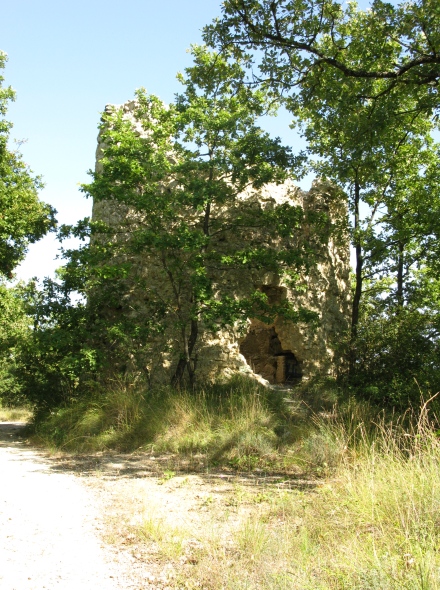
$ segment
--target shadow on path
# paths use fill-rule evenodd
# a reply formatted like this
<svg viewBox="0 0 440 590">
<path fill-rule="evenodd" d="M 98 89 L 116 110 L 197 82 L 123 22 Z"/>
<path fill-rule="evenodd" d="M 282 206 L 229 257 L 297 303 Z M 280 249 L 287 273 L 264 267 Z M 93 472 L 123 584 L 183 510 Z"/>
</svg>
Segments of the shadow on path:
<svg viewBox="0 0 440 590">
<path fill-rule="evenodd" d="M 24 441 L 23 437 L 27 424 L 22 422 L 0 422 L 0 447 L 4 447 L 17 446 L 22 445 Z"/>
<path fill-rule="evenodd" d="M 210 465 L 204 455 L 183 456 L 169 453 L 158 454 L 143 452 L 130 454 L 111 451 L 79 455 L 63 453 L 50 454 L 30 444 L 26 437 L 26 424 L 18 422 L 0 422 L 0 448 L 15 449 L 15 456 L 19 450 L 33 453 L 35 461 L 40 462 L 42 470 L 49 472 L 64 473 L 69 472 L 85 478 L 98 476 L 106 480 L 149 478 L 161 479 L 172 472 L 172 477 L 193 475 L 197 476 L 206 483 L 218 483 L 222 481 L 247 486 L 259 486 L 301 490 L 311 490 L 320 485 L 321 481 L 279 471 L 269 471 L 259 470 L 239 472 L 228 468 Z"/>
</svg>

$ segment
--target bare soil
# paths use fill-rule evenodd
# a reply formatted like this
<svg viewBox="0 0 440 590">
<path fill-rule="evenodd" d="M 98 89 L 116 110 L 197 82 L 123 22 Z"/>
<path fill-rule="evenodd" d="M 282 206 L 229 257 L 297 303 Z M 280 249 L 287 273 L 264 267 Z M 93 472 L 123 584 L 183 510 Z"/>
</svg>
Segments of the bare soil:
<svg viewBox="0 0 440 590">
<path fill-rule="evenodd" d="M 227 550 L 229 539 L 255 506 L 254 502 L 238 501 L 240 496 L 258 497 L 264 488 L 284 489 L 313 488 L 316 483 L 286 478 L 285 474 L 241 474 L 223 469 L 208 472 L 200 456 L 185 460 L 172 455 L 102 453 L 83 456 L 62 454 L 54 455 L 32 447 L 21 437 L 25 424 L 0 422 L 0 590 L 100 590 L 185 588 L 179 582 L 191 568 L 198 550 L 208 535 L 221 537 L 221 542 Z M 186 533 L 169 547 L 179 547 L 174 554 L 164 555 L 162 537 L 168 535 L 173 538 L 178 531 Z M 144 529 L 145 537 L 139 534 Z"/>
</svg>

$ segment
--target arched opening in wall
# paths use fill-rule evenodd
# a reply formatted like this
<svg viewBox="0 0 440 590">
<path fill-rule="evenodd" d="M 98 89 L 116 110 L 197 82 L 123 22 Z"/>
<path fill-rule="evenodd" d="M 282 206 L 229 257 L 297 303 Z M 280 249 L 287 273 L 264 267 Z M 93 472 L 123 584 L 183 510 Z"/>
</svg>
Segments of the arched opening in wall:
<svg viewBox="0 0 440 590">
<path fill-rule="evenodd" d="M 301 364 L 297 359 L 292 351 L 283 349 L 281 343 L 274 327 L 265 326 L 264 324 L 259 324 L 251 327 L 248 333 L 240 345 L 240 351 L 253 371 L 261 376 L 272 384 L 294 384 L 300 381 L 302 377 L 302 371 Z"/>
</svg>

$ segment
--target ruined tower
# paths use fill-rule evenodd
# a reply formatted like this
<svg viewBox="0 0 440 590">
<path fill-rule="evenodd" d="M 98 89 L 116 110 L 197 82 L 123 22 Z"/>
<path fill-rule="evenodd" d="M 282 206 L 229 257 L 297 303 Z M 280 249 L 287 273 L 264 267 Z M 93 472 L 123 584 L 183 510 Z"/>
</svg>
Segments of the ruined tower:
<svg viewBox="0 0 440 590">
<path fill-rule="evenodd" d="M 233 326 L 219 330 L 214 334 L 201 328 L 197 345 L 197 378 L 203 382 L 230 376 L 236 373 L 248 374 L 271 384 L 291 384 L 320 375 L 334 375 L 340 365 L 339 345 L 348 328 L 350 290 L 349 285 L 349 242 L 346 227 L 346 203 L 338 190 L 329 182 L 315 181 L 309 191 L 304 191 L 291 183 L 280 185 L 267 185 L 260 189 L 241 196 L 237 203 L 238 212 L 241 203 L 252 199 L 257 206 L 268 207 L 284 203 L 301 206 L 305 212 L 318 211 L 325 213 L 331 230 L 324 241 L 316 235 L 314 225 L 306 224 L 301 228 L 302 238 L 315 248 L 316 256 L 313 263 L 294 284 L 271 272 L 262 269 L 237 272 L 232 271 L 226 278 L 223 270 L 217 279 L 222 285 L 222 293 L 245 296 L 257 289 L 265 294 L 270 305 L 286 301 L 316 313 L 317 321 L 313 323 L 287 321 L 279 316 L 269 324 L 250 317 L 245 328 Z M 173 346 L 173 328 L 169 326 L 164 333 L 155 336 L 147 343 L 149 352 L 145 361 L 150 380 L 154 383 L 168 383 L 179 357 Z M 131 214 L 129 209 L 109 200 L 93 204 L 93 219 L 104 221 L 108 224 L 129 223 Z M 166 292 L 167 288 L 158 270 L 158 262 L 151 257 L 139 255 L 136 260 L 137 268 L 150 288 Z M 218 248 L 224 247 L 225 242 L 239 249 L 241 237 L 225 232 L 219 237 Z M 136 122 L 132 114 L 136 103 L 130 102 L 120 107 L 136 127 Z M 103 147 L 98 137 L 96 172 L 99 173 Z M 130 308 L 130 298 L 127 294 L 120 306 Z M 281 238 L 277 243 L 278 248 L 286 247 Z M 133 291 L 131 296 L 139 302 L 139 294 Z"/>
</svg>

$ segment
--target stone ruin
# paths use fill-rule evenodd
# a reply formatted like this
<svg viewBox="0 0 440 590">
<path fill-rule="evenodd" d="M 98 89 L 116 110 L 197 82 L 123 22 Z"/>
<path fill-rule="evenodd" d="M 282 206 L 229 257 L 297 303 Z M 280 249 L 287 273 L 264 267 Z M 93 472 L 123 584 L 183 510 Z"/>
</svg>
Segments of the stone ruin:
<svg viewBox="0 0 440 590">
<path fill-rule="evenodd" d="M 336 376 L 342 362 L 339 347 L 348 330 L 350 309 L 350 282 L 349 241 L 346 226 L 347 213 L 346 204 L 332 183 L 324 181 L 314 181 L 309 191 L 304 191 L 291 183 L 280 185 L 268 185 L 258 191 L 243 195 L 242 199 L 256 199 L 261 206 L 285 203 L 302 206 L 305 211 L 324 211 L 331 222 L 339 224 L 342 228 L 340 232 L 331 232 L 326 243 L 314 239 L 313 228 L 309 226 L 302 228 L 303 238 L 314 244 L 318 251 L 317 261 L 293 288 L 281 278 L 263 270 L 235 273 L 228 277 L 231 293 L 245 295 L 258 288 L 265 293 L 269 303 L 276 304 L 286 299 L 299 307 L 304 307 L 316 313 L 319 319 L 315 325 L 300 322 L 294 323 L 277 317 L 270 325 L 255 319 L 249 319 L 245 332 L 235 327 L 212 334 L 202 328 L 199 336 L 197 348 L 197 378 L 199 382 L 213 381 L 237 374 L 246 374 L 266 384 L 290 386 L 317 376 Z M 174 334 L 170 330 L 148 343 L 150 352 L 145 367 L 152 383 L 169 383 L 178 361 L 178 354 L 173 348 Z M 92 217 L 111 225 L 129 219 L 130 211 L 121 205 L 110 200 L 94 203 Z M 136 262 L 139 272 L 143 273 L 151 288 L 164 289 L 163 280 L 158 272 L 157 261 L 144 257 Z M 122 108 L 131 121 L 136 103 L 132 101 L 120 107 L 107 106 L 106 111 L 116 108 Z M 96 172 L 99 173 L 103 146 L 98 136 Z M 229 235 L 221 239 L 235 240 L 235 236 Z M 129 308 L 129 301 L 126 296 L 123 305 Z M 277 246 L 283 247 L 282 239 Z"/>
</svg>

